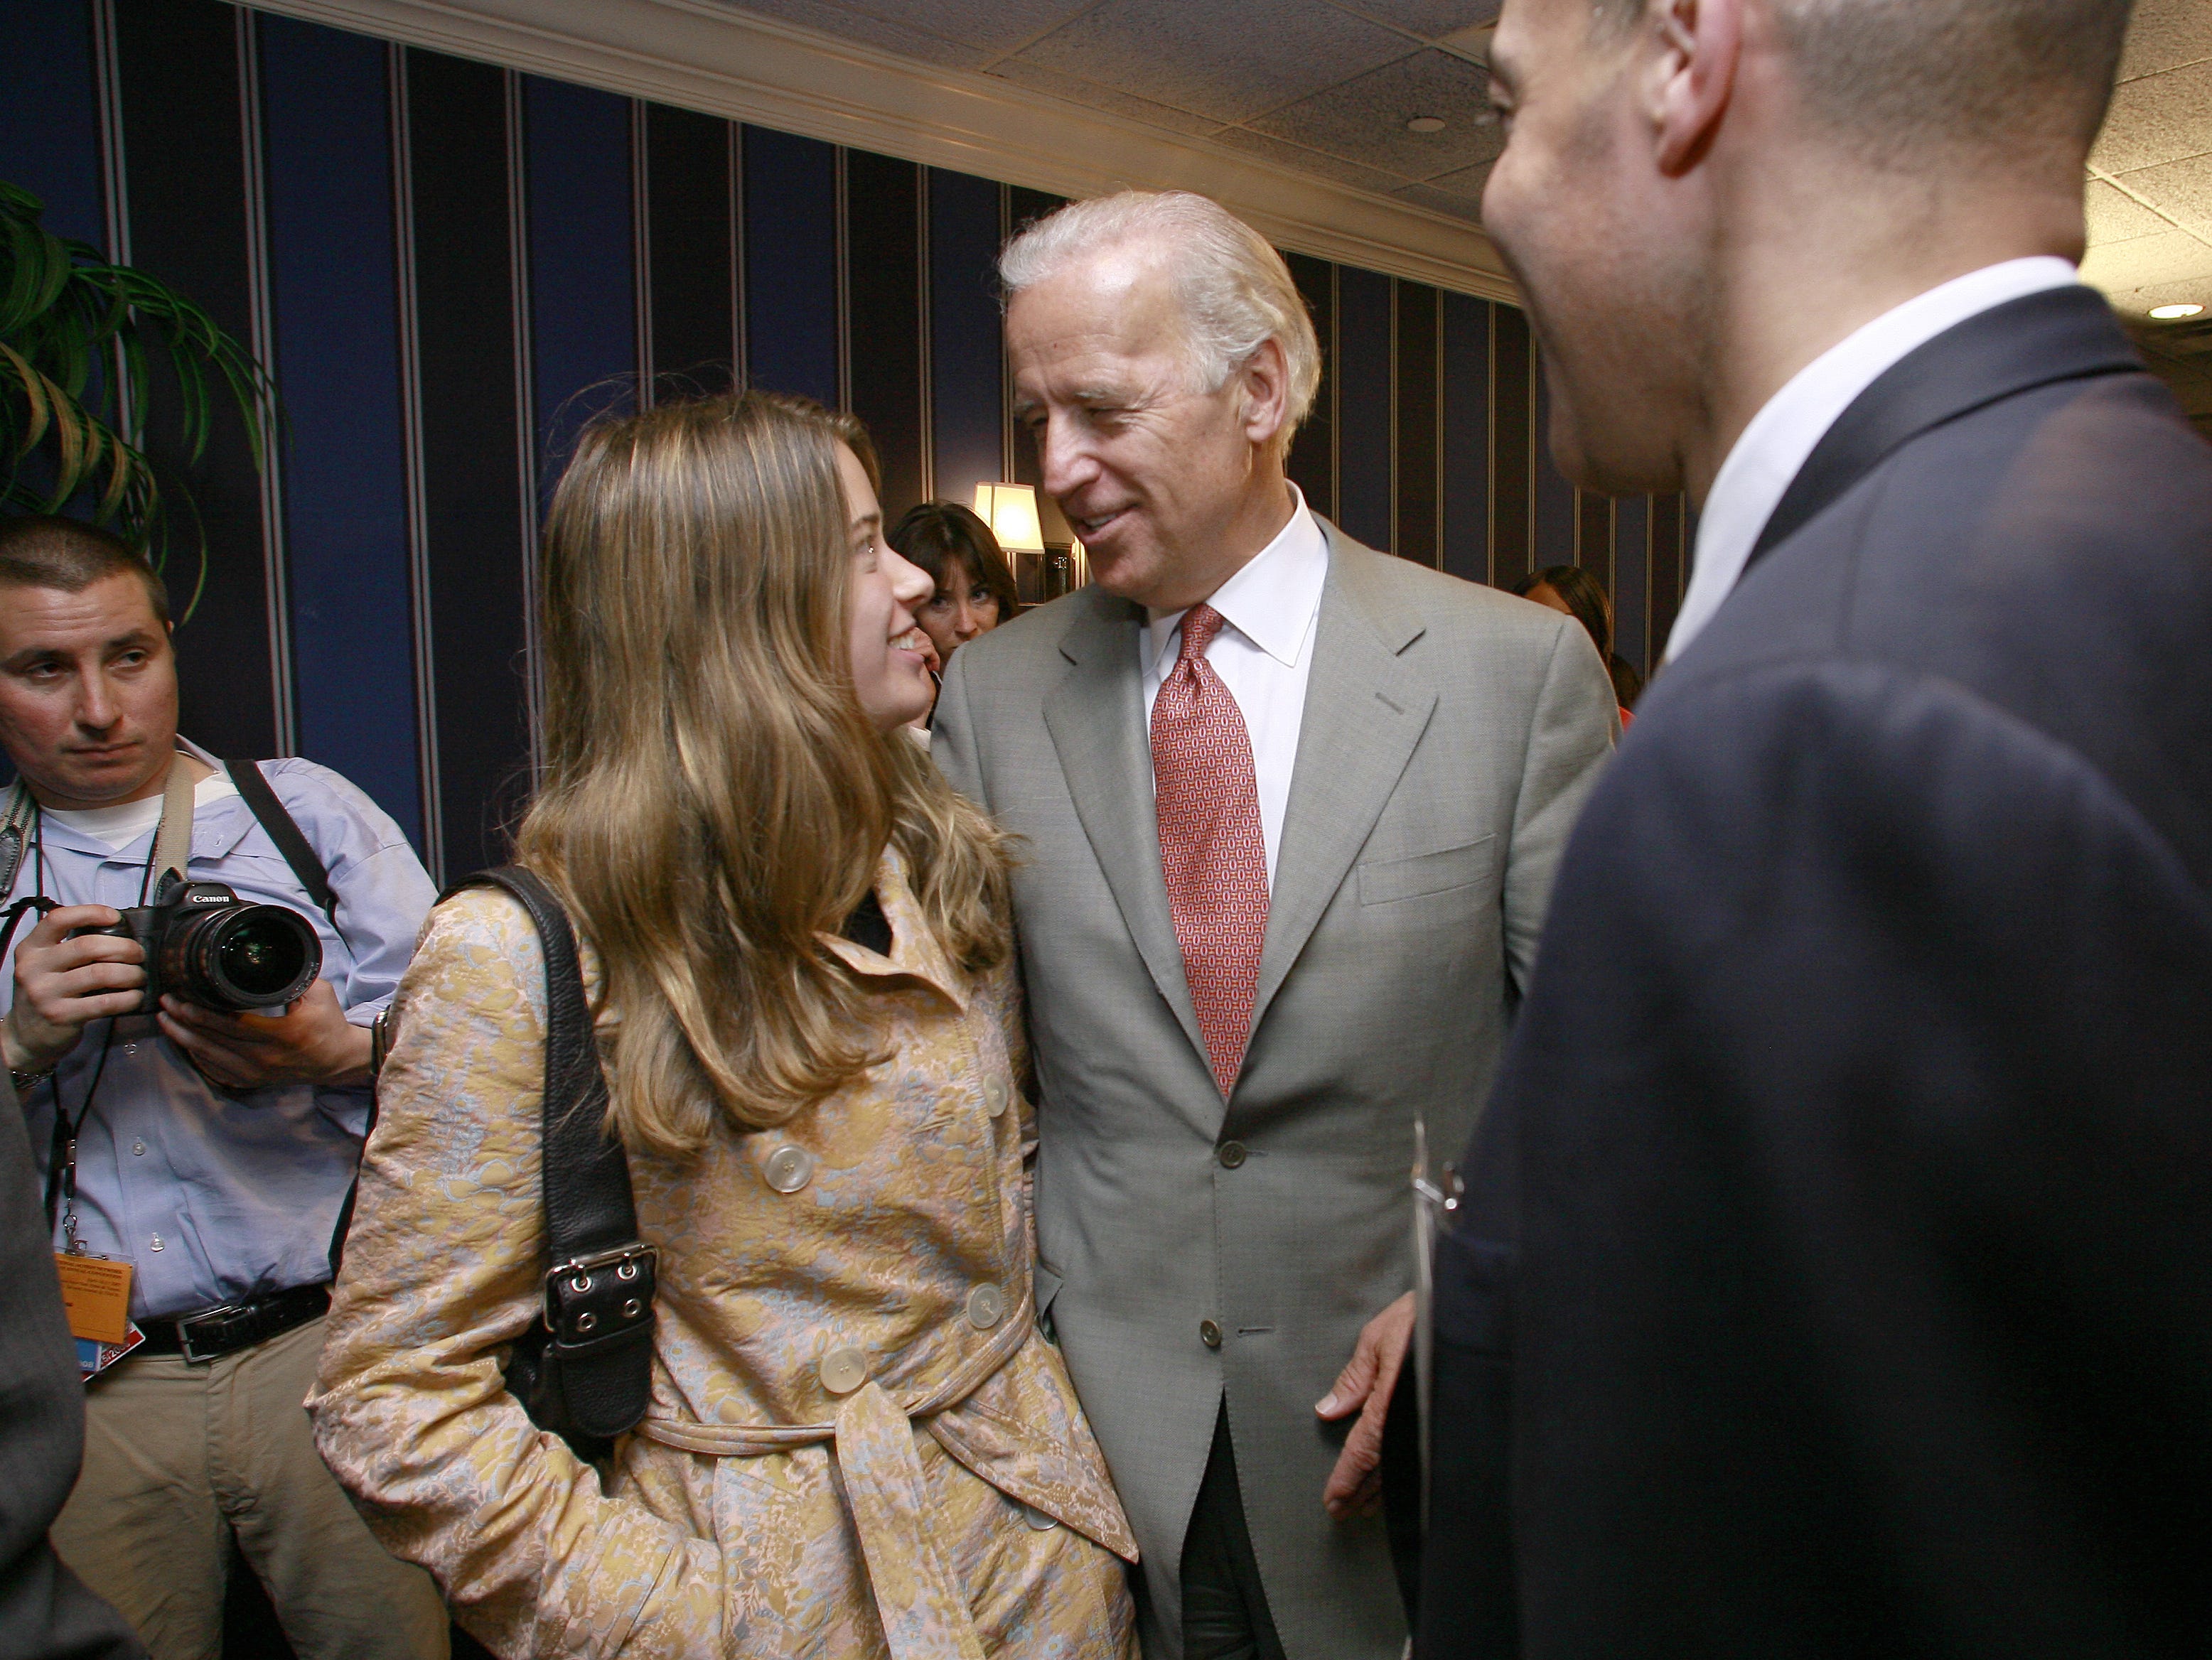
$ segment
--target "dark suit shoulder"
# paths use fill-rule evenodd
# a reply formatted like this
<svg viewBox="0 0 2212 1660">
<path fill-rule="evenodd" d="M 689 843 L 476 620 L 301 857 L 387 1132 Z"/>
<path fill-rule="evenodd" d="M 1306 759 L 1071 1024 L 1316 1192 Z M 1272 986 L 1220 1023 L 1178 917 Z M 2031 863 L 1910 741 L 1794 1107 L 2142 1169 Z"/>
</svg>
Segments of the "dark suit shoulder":
<svg viewBox="0 0 2212 1660">
<path fill-rule="evenodd" d="M 1958 685 L 2068 747 L 2108 776 L 2184 854 L 2202 882 L 2212 882 L 2212 668 L 2202 643 L 2212 635 L 2212 453 L 2147 374 L 2048 385 L 1995 403 L 1913 439 L 1753 571 L 1709 630 L 1656 686 L 1647 716 L 1705 682 L 1780 661 L 1874 662 Z"/>
</svg>

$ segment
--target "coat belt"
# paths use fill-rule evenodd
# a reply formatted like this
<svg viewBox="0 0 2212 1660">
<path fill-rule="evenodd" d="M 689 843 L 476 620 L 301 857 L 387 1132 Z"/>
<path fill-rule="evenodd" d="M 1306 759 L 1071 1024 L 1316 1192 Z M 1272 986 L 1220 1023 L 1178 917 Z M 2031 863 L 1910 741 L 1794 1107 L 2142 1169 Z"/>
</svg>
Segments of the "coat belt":
<svg viewBox="0 0 2212 1660">
<path fill-rule="evenodd" d="M 1034 1320 L 1032 1297 L 1026 1292 L 986 1343 L 939 1385 L 902 1406 L 872 1379 L 844 1398 L 830 1422 L 799 1426 L 726 1425 L 648 1416 L 635 1433 L 659 1445 L 709 1457 L 756 1457 L 831 1441 L 892 1660 L 985 1660 L 965 1596 L 925 1525 L 928 1506 L 911 1423 L 957 1404 L 999 1372 L 1027 1342 Z"/>
</svg>

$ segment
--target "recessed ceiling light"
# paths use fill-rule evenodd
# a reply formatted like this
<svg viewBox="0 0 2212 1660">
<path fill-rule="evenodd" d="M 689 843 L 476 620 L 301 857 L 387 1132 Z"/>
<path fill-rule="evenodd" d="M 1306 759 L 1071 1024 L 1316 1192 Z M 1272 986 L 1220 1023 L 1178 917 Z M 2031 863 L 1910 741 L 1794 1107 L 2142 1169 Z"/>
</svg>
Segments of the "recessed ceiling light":
<svg viewBox="0 0 2212 1660">
<path fill-rule="evenodd" d="M 2161 306 L 2151 309 L 2148 314 L 2152 318 L 2159 320 L 2176 320 L 2197 316 L 2205 310 L 2203 305 L 2194 303 L 2179 303 Z"/>
<path fill-rule="evenodd" d="M 1407 128 L 1408 131 L 1419 134 L 1432 134 L 1444 130 L 1447 124 L 1445 119 L 1431 116 L 1422 116 L 1407 120 Z"/>
</svg>

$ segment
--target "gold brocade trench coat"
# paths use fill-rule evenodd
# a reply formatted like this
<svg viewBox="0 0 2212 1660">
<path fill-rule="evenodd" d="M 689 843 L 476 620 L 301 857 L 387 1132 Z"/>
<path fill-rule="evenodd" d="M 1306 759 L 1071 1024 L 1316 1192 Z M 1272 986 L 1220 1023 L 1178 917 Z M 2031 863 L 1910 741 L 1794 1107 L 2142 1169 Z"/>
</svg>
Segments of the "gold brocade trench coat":
<svg viewBox="0 0 2212 1660">
<path fill-rule="evenodd" d="M 877 889 L 894 935 L 890 959 L 841 938 L 825 942 L 879 992 L 889 1057 L 837 1094 L 774 1130 L 743 1134 L 724 1123 L 694 1162 L 630 1156 L 641 1235 L 659 1251 L 652 1403 L 647 1421 L 618 1444 L 607 1479 L 533 1424 L 502 1384 L 506 1346 L 541 1315 L 544 1250 L 540 1180 L 544 961 L 528 915 L 505 894 L 474 889 L 438 908 L 404 986 L 316 1393 L 308 1400 L 320 1451 L 387 1548 L 434 1573 L 463 1625 L 501 1655 L 889 1657 L 889 1660 L 980 1660 L 985 1654 L 1121 1660 L 1135 1652 L 1124 1569 L 1137 1550 L 1059 1354 L 1036 1330 L 1025 1162 L 1032 1112 L 1018 1087 L 1021 1035 L 1011 972 L 979 982 L 947 960 L 920 920 L 896 855 L 885 856 Z"/>
</svg>

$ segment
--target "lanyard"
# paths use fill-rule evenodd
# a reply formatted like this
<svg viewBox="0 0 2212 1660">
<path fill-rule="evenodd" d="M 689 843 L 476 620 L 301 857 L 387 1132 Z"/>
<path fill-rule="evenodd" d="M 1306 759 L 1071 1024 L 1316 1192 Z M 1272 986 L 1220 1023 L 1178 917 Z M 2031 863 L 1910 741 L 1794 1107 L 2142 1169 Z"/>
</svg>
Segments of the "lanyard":
<svg viewBox="0 0 2212 1660">
<path fill-rule="evenodd" d="M 98 1058 L 74 1118 L 62 1104 L 58 1080 L 49 1081 L 54 1094 L 54 1119 L 45 1207 L 50 1231 L 56 1226 L 57 1210 L 67 1253 L 82 1254 L 85 1248 L 78 1238 L 76 1207 L 78 1133 L 88 1118 L 112 1045 L 115 1018 L 109 1018 Z M 185 881 L 195 802 L 195 786 L 184 755 L 175 755 L 165 785 L 161 817 L 142 879 L 139 905 L 161 899 L 171 879 Z M 33 802 L 31 820 L 37 894 L 27 903 L 46 910 L 55 906 L 44 894 L 43 815 Z"/>
</svg>

